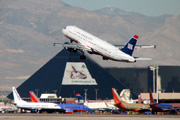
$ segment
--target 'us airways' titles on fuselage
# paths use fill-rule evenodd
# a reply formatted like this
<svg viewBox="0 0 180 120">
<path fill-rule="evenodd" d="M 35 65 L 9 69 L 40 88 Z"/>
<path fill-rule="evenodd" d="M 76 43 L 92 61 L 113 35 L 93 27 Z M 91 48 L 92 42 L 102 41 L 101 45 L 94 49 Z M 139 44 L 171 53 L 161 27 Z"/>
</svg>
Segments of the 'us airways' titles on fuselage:
<svg viewBox="0 0 180 120">
<path fill-rule="evenodd" d="M 108 59 L 116 61 L 125 62 L 136 62 L 136 60 L 151 60 L 148 58 L 141 58 L 133 57 L 132 55 L 137 41 L 138 37 L 137 35 L 134 35 L 128 43 L 121 49 L 118 48 L 118 45 L 113 45 L 105 41 L 100 39 L 101 38 L 96 37 L 89 33 L 75 26 L 66 26 L 62 31 L 65 36 L 70 39 L 71 43 L 66 42 L 65 44 L 61 44 L 64 48 L 72 52 L 77 52 L 75 51 L 80 50 L 83 54 L 81 57 L 80 55 L 80 59 L 86 59 L 85 55 L 84 55 L 84 51 L 86 51 L 91 54 L 95 54 L 100 55 L 103 57 L 103 60 L 108 60 Z M 139 48 L 151 48 L 156 46 L 139 46 Z M 57 44 L 56 42 L 55 44 Z M 121 44 L 120 46 L 122 46 Z"/>
</svg>

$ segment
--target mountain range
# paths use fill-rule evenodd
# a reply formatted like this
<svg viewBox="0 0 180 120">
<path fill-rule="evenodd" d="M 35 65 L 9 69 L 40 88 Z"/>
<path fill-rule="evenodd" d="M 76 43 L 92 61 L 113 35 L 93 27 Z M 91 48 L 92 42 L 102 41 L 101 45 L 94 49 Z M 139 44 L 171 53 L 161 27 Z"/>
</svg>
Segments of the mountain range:
<svg viewBox="0 0 180 120">
<path fill-rule="evenodd" d="M 88 56 L 96 61 L 103 67 L 147 67 L 151 65 L 180 65 L 180 55 L 179 51 L 180 45 L 180 16 L 164 15 L 154 17 L 150 16 L 146 16 L 132 11 L 127 11 L 111 7 L 107 7 L 96 11 L 89 11 L 75 6 L 71 6 L 62 2 L 59 0 L 13 0 L 2 0 L 0 6 L 0 68 L 0 90 L 11 89 L 12 86 L 18 86 L 60 51 L 64 48 L 60 46 L 53 47 L 53 42 L 59 42 L 63 43 L 69 40 L 62 35 L 62 28 L 68 25 L 75 25 L 96 36 L 113 44 L 125 44 L 135 34 L 139 35 L 138 44 L 152 45 L 156 45 L 157 49 L 148 49 L 138 50 L 134 52 L 134 56 L 145 57 L 149 57 L 154 60 L 148 61 L 139 61 L 136 63 L 122 63 L 111 61 L 103 61 L 101 57 L 96 55 Z"/>
</svg>

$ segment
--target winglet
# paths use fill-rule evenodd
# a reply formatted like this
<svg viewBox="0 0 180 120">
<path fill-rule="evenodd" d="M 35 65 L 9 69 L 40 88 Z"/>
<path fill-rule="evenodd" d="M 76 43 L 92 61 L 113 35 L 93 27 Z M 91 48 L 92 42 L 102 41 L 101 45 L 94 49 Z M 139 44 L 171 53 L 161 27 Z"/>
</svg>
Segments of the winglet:
<svg viewBox="0 0 180 120">
<path fill-rule="evenodd" d="M 136 61 L 137 59 L 137 61 L 140 60 L 152 60 L 152 58 L 146 58 L 138 57 L 134 57 Z"/>
</svg>

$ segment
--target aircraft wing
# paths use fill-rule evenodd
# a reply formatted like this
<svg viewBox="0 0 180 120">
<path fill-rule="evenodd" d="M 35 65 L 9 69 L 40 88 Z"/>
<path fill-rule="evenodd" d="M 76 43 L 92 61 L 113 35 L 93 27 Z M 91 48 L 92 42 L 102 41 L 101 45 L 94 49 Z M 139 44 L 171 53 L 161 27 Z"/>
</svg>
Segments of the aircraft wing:
<svg viewBox="0 0 180 120">
<path fill-rule="evenodd" d="M 74 43 L 64 42 L 66 43 L 54 43 L 53 45 L 55 46 L 57 44 L 62 46 L 66 49 L 71 49 L 78 50 L 87 51 L 91 51 L 91 50 L 84 46 L 80 44 Z"/>
<path fill-rule="evenodd" d="M 136 44 L 135 49 L 139 50 L 140 49 L 152 48 L 156 49 L 156 45 L 137 45 Z M 114 45 L 120 49 L 124 47 L 124 45 Z"/>
</svg>

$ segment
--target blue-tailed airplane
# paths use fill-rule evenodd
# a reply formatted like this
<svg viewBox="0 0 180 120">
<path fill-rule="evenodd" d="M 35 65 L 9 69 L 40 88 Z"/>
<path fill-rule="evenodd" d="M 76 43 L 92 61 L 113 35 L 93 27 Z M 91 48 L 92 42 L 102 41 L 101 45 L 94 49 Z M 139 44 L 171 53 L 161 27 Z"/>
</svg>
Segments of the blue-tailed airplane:
<svg viewBox="0 0 180 120">
<path fill-rule="evenodd" d="M 86 51 L 91 54 L 94 54 L 102 56 L 103 60 L 110 60 L 122 62 L 126 62 L 131 63 L 136 62 L 136 60 L 152 60 L 149 58 L 145 58 L 133 57 L 132 55 L 135 48 L 139 49 L 144 48 L 154 48 L 157 46 L 151 45 L 140 45 L 136 47 L 136 44 L 138 37 L 137 35 L 134 35 L 127 44 L 120 49 L 119 47 L 122 47 L 122 45 L 113 45 L 91 34 L 75 26 L 66 26 L 62 31 L 65 36 L 66 37 L 70 39 L 70 44 L 69 42 L 61 43 L 54 43 L 54 45 L 56 44 L 60 44 L 66 49 L 72 52 L 77 52 L 77 50 L 81 51 L 83 54 L 84 55 L 80 56 L 80 59 L 86 59 L 86 57 L 84 54 L 85 50 Z"/>
<path fill-rule="evenodd" d="M 153 113 L 156 112 L 173 112 L 173 111 L 177 113 L 177 111 L 178 110 L 174 109 L 173 105 L 170 104 L 160 103 L 159 104 L 155 102 L 152 95 L 151 90 L 149 90 L 150 103 L 150 107 L 151 107 Z"/>
<path fill-rule="evenodd" d="M 76 96 L 78 99 L 78 103 L 80 104 L 84 104 L 85 100 L 80 94 L 76 94 Z"/>
<path fill-rule="evenodd" d="M 84 105 L 74 104 L 58 104 L 61 108 L 62 109 L 66 110 L 66 113 L 79 112 L 83 112 L 91 110 L 86 106 Z M 37 97 L 33 91 L 30 91 L 30 93 L 31 101 L 36 103 L 37 102 L 41 102 L 38 97 Z"/>
</svg>

